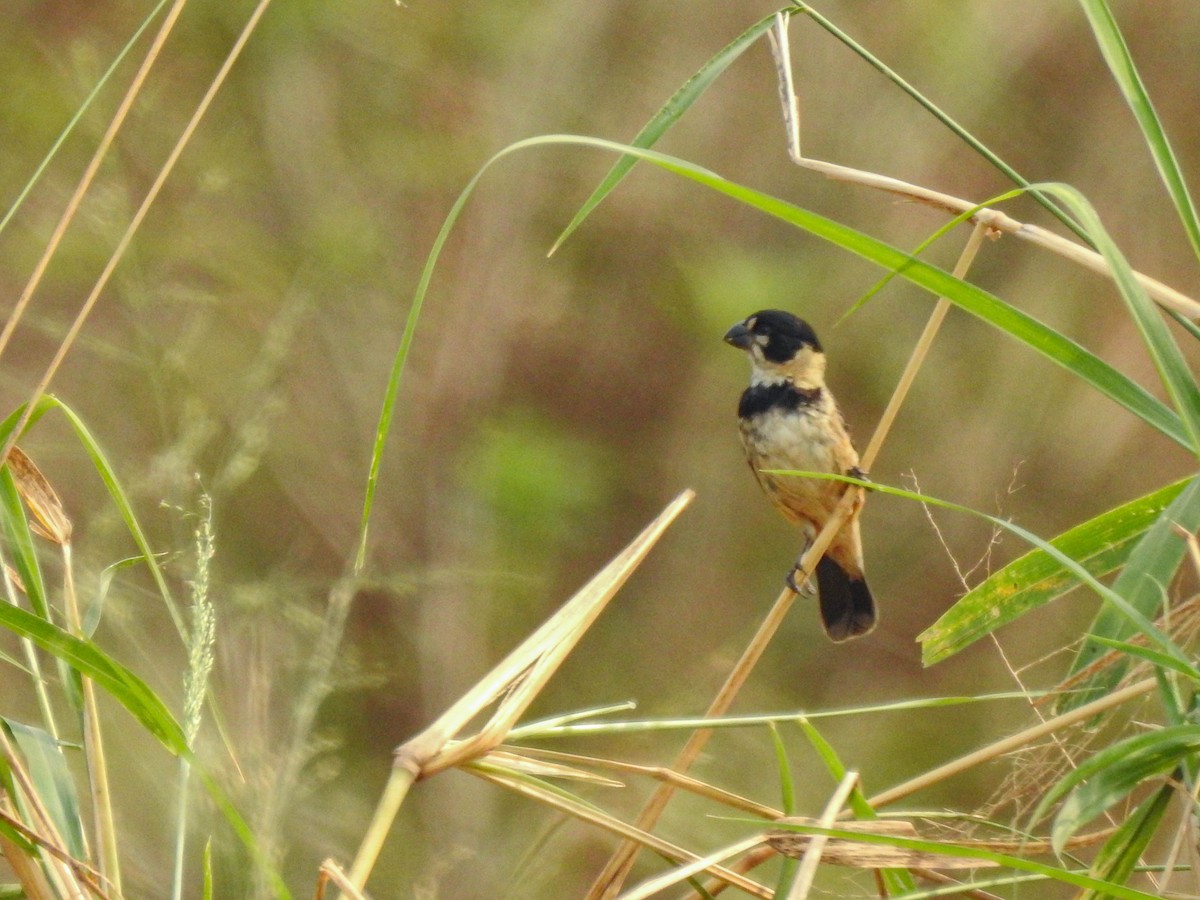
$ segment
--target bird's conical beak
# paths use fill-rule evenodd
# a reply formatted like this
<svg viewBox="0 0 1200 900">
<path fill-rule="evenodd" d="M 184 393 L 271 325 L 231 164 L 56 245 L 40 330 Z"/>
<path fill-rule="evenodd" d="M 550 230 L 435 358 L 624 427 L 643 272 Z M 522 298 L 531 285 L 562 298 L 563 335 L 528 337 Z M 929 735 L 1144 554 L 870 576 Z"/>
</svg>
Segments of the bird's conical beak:
<svg viewBox="0 0 1200 900">
<path fill-rule="evenodd" d="M 724 336 L 724 340 L 731 345 L 744 350 L 749 350 L 754 341 L 752 333 L 746 328 L 745 324 L 740 322 L 730 328 Z"/>
</svg>

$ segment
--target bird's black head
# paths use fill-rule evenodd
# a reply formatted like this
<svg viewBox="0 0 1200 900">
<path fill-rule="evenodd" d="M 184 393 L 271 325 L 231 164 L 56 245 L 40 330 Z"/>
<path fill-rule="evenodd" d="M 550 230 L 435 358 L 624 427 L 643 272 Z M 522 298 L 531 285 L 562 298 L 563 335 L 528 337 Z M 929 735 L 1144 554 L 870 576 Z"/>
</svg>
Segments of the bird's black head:
<svg viewBox="0 0 1200 900">
<path fill-rule="evenodd" d="M 806 346 L 816 353 L 824 352 L 812 328 L 804 321 L 788 312 L 779 310 L 763 310 L 750 316 L 742 322 L 734 325 L 723 338 L 732 345 L 748 351 L 756 344 L 761 348 L 762 357 L 769 362 L 781 365 L 790 361 Z"/>
</svg>

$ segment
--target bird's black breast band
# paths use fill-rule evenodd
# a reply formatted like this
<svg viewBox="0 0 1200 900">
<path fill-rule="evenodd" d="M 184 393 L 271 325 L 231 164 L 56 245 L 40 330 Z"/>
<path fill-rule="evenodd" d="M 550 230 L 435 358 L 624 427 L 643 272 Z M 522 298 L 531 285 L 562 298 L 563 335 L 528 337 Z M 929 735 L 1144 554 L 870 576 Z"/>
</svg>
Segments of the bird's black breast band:
<svg viewBox="0 0 1200 900">
<path fill-rule="evenodd" d="M 821 388 L 799 388 L 788 382 L 753 385 L 744 391 L 739 402 L 738 412 L 739 418 L 748 418 L 775 410 L 782 412 L 789 412 L 815 405 L 821 397 Z"/>
</svg>

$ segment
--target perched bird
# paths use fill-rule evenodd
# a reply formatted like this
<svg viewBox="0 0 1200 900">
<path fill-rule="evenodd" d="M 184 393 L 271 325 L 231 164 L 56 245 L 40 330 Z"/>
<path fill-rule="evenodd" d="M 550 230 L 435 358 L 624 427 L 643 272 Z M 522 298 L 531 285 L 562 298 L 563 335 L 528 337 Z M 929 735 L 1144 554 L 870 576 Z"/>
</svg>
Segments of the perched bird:
<svg viewBox="0 0 1200 900">
<path fill-rule="evenodd" d="M 750 386 L 742 393 L 738 409 L 741 438 L 749 464 L 765 493 L 786 518 L 804 529 L 807 549 L 832 514 L 847 487 L 846 482 L 768 474 L 766 470 L 797 470 L 859 476 L 857 455 L 833 396 L 825 386 L 826 357 L 814 332 L 807 323 L 786 311 L 762 310 L 730 328 L 723 340 L 747 353 L 751 363 Z M 821 614 L 826 633 L 835 642 L 867 634 L 876 624 L 875 602 L 865 580 L 859 522 L 861 502 L 834 538 L 816 568 Z M 799 558 L 786 580 L 794 590 Z"/>
</svg>

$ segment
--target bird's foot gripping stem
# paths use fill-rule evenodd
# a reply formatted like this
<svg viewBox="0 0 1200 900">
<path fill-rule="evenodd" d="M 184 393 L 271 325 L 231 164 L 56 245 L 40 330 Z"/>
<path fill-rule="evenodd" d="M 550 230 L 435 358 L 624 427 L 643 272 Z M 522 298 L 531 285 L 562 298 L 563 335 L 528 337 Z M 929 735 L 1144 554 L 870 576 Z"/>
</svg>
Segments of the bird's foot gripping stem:
<svg viewBox="0 0 1200 900">
<path fill-rule="evenodd" d="M 867 482 L 871 482 L 868 473 L 855 465 L 846 470 L 845 474 L 850 477 Z M 868 485 L 863 488 L 866 490 L 873 490 L 874 488 Z"/>
<path fill-rule="evenodd" d="M 785 578 L 785 583 L 789 589 L 798 594 L 814 594 L 814 589 L 809 574 L 801 565 L 800 560 L 797 560 Z M 796 576 L 800 576 L 798 581 Z"/>
</svg>

